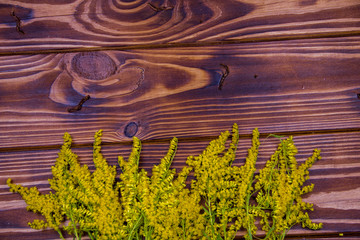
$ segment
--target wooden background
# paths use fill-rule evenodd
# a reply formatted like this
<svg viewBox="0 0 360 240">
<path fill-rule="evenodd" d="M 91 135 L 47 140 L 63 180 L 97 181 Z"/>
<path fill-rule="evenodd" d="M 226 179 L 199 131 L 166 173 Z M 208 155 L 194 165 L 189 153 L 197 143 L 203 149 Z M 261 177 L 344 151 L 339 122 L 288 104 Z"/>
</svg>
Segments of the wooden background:
<svg viewBox="0 0 360 240">
<path fill-rule="evenodd" d="M 290 231 L 288 239 L 360 239 L 360 0 L 163 0 L 37 0 L 0 0 L 0 239 L 59 239 L 55 231 L 34 231 L 26 225 L 36 215 L 26 211 L 25 204 L 19 195 L 10 193 L 5 180 L 10 177 L 16 182 L 28 186 L 38 186 L 41 191 L 49 190 L 47 179 L 51 177 L 51 167 L 55 162 L 64 132 L 68 131 L 75 141 L 74 150 L 80 157 L 81 163 L 91 165 L 91 147 L 94 131 L 104 129 L 103 152 L 110 164 L 116 164 L 118 154 L 127 157 L 131 148 L 131 138 L 134 134 L 143 141 L 141 166 L 149 170 L 166 153 L 169 141 L 174 135 L 179 138 L 178 153 L 173 166 L 181 169 L 188 155 L 201 153 L 203 148 L 222 131 L 229 130 L 234 122 L 239 123 L 241 138 L 236 164 L 242 164 L 248 148 L 252 129 L 258 127 L 262 135 L 258 166 L 262 166 L 276 147 L 278 140 L 265 137 L 270 133 L 293 135 L 299 151 L 298 160 L 303 162 L 316 147 L 322 150 L 323 159 L 315 164 L 310 172 L 310 181 L 316 185 L 313 193 L 306 195 L 307 201 L 314 203 L 315 211 L 310 214 L 314 221 L 325 223 L 321 231 L 306 230 L 296 227 Z M 91 96 L 80 111 L 69 113 L 66 109 L 77 105 L 86 94 Z M 225 69 L 221 64 L 228 65 L 229 72 L 220 91 L 218 86 Z M 149 4 L 164 9 L 156 11 Z"/>
</svg>

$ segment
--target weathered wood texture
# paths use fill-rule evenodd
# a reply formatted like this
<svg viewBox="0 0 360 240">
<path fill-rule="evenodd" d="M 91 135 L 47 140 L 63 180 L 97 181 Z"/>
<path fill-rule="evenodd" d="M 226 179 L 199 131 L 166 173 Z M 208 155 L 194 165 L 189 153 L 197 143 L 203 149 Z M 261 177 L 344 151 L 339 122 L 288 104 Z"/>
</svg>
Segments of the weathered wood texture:
<svg viewBox="0 0 360 240">
<path fill-rule="evenodd" d="M 112 165 L 116 164 L 117 155 L 127 156 L 131 148 L 131 136 L 137 136 L 144 142 L 140 166 L 151 172 L 152 165 L 157 163 L 166 152 L 170 138 L 177 136 L 180 140 L 178 154 L 172 166 L 178 169 L 184 166 L 186 157 L 192 154 L 199 154 L 208 142 L 235 122 L 239 124 L 241 137 L 237 163 L 241 165 L 250 144 L 250 133 L 255 126 L 263 133 L 258 166 L 262 166 L 276 147 L 277 139 L 265 138 L 269 133 L 293 134 L 299 150 L 298 159 L 302 161 L 312 154 L 312 148 L 321 148 L 323 159 L 315 164 L 310 172 L 310 182 L 315 183 L 315 190 L 305 198 L 315 204 L 315 211 L 311 215 L 315 222 L 324 222 L 324 228 L 316 232 L 295 228 L 289 232 L 289 239 L 339 239 L 339 233 L 344 233 L 344 239 L 360 239 L 360 67 L 360 4 L 358 0 L 332 1 L 314 0 L 280 1 L 244 0 L 203 1 L 179 0 L 150 1 L 153 5 L 170 8 L 156 13 L 145 0 L 128 1 L 32 0 L 2 0 L 0 6 L 0 239 L 58 239 L 57 233 L 51 231 L 39 232 L 29 228 L 26 223 L 34 218 L 34 214 L 26 212 L 24 203 L 19 196 L 8 192 L 5 180 L 10 176 L 15 182 L 30 186 L 37 186 L 44 191 L 49 191 L 48 179 L 65 131 L 74 136 L 74 150 L 80 157 L 81 162 L 91 166 L 91 147 L 93 132 L 103 128 L 104 155 Z M 86 95 L 90 96 L 79 111 L 69 112 L 69 108 L 76 106 Z M 219 85 L 226 69 L 224 65 L 228 66 L 229 73 L 219 91 Z"/>
<path fill-rule="evenodd" d="M 105 132 L 104 141 L 129 141 L 131 134 L 125 132 L 127 124 L 134 122 L 136 133 L 142 140 L 171 138 L 172 136 L 183 137 L 216 136 L 220 129 L 231 126 L 235 122 L 239 123 L 241 133 L 247 134 L 257 126 L 263 133 L 310 131 L 360 131 L 359 110 L 360 106 L 357 94 L 360 90 L 359 77 L 360 46 L 358 37 L 339 39 L 298 40 L 290 43 L 284 42 L 209 47 L 121 51 L 0 57 L 1 71 L 0 75 L 1 111 L 0 135 L 1 149 L 37 146 L 60 144 L 62 133 L 72 130 L 78 143 L 90 143 L 89 133 L 102 128 Z M 92 98 L 85 102 L 81 111 L 69 113 L 66 108 L 76 105 L 87 93 Z M 220 63 L 228 64 L 230 72 L 224 83 L 222 90 L 217 89 L 224 70 Z"/>
<path fill-rule="evenodd" d="M 84 47 L 105 47 L 178 43 L 215 42 L 226 40 L 245 40 L 277 38 L 289 38 L 304 37 L 354 35 L 360 35 L 360 5 L 358 0 L 343 0 L 340 5 L 338 1 L 299 0 L 277 1 L 250 0 L 238 1 L 234 0 L 214 1 L 200 0 L 196 1 L 188 0 L 162 0 L 112 1 L 94 0 L 90 1 L 68 0 L 51 1 L 47 0 L 38 1 L 24 0 L 19 1 L 9 0 L 2 0 L 0 6 L 0 53 L 10 53 L 17 51 L 80 49 Z M 149 2 L 158 7 L 168 7 L 168 10 L 157 12 L 150 7 Z M 25 34 L 17 32 L 17 22 L 12 13 L 20 19 L 20 28 Z"/>
</svg>

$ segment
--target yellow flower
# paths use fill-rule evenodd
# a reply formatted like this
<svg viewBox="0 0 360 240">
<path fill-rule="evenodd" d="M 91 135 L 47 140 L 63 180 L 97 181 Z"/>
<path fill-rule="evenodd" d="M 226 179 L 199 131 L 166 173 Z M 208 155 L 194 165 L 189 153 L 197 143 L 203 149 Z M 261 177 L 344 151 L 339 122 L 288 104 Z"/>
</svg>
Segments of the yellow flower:
<svg viewBox="0 0 360 240">
<path fill-rule="evenodd" d="M 96 169 L 91 173 L 86 165 L 81 166 L 77 159 L 77 155 L 71 151 L 72 139 L 68 133 L 64 133 L 64 143 L 52 169 L 53 178 L 48 180 L 52 191 L 48 194 L 40 194 L 36 187 L 28 188 L 12 183 L 11 178 L 7 181 L 10 191 L 20 193 L 26 202 L 28 210 L 42 214 L 45 219 L 35 220 L 29 224 L 32 228 L 41 229 L 49 227 L 55 229 L 63 240 L 62 229 L 74 234 L 76 239 L 80 239 L 85 233 L 92 239 L 158 239 L 233 239 L 237 231 L 243 228 L 246 232 L 245 239 L 254 239 L 257 231 L 255 220 L 260 219 L 260 224 L 268 239 L 283 239 L 287 231 L 294 225 L 300 223 L 304 228 L 317 229 L 322 227 L 322 223 L 313 223 L 306 211 L 313 210 L 312 204 L 302 201 L 302 195 L 313 190 L 314 184 L 303 186 L 309 175 L 309 169 L 316 160 L 320 159 L 320 150 L 315 149 L 313 155 L 299 166 L 295 158 L 297 151 L 292 137 L 281 141 L 277 149 L 263 169 L 255 176 L 257 159 L 260 142 L 258 129 L 253 130 L 252 145 L 249 149 L 245 164 L 239 167 L 232 165 L 235 159 L 239 137 L 238 126 L 234 124 L 231 133 L 225 130 L 217 139 L 213 140 L 199 156 L 189 156 L 186 161 L 187 165 L 177 175 L 175 169 L 170 168 L 177 149 L 178 140 L 174 137 L 170 142 L 169 150 L 158 165 L 153 166 L 151 178 L 144 169 L 139 169 L 141 143 L 138 138 L 134 137 L 132 151 L 127 161 L 119 156 L 118 160 L 121 170 L 120 181 L 116 181 L 116 166 L 109 166 L 101 151 L 101 130 L 95 133 L 93 149 L 93 159 Z M 186 184 L 189 176 L 193 172 L 190 189 Z M 70 221 L 66 224 L 62 223 L 66 218 Z"/>
</svg>

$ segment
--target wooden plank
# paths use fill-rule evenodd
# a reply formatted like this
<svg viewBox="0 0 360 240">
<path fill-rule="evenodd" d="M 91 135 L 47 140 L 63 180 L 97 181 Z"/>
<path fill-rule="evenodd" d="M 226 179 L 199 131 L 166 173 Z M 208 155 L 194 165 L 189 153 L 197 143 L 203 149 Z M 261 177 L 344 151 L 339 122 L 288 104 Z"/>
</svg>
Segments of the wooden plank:
<svg viewBox="0 0 360 240">
<path fill-rule="evenodd" d="M 194 48 L 185 48 L 98 52 L 0 57 L 0 129 L 2 133 L 0 137 L 0 151 L 49 146 L 55 149 L 62 141 L 62 135 L 67 130 L 74 135 L 77 144 L 88 144 L 92 142 L 92 133 L 103 128 L 106 142 L 130 141 L 133 134 L 143 140 L 169 139 L 174 136 L 186 138 L 217 136 L 219 129 L 229 128 L 235 122 L 239 124 L 241 134 L 248 134 L 255 126 L 265 133 L 288 132 L 299 132 L 360 131 L 359 113 L 360 101 L 357 95 L 360 91 L 360 69 L 358 65 L 360 56 L 359 37 L 332 39 L 300 40 L 290 42 L 262 43 Z M 78 104 L 86 94 L 92 98 L 85 102 L 80 111 L 69 113 L 67 109 Z M 217 89 L 225 70 L 221 64 L 226 64 L 230 71 L 224 82 L 222 90 Z"/>
<path fill-rule="evenodd" d="M 331 1 L 295 0 L 283 1 L 271 0 L 267 1 L 257 0 L 251 0 L 237 1 L 233 0 L 215 1 L 168 0 L 164 1 L 157 0 L 151 1 L 123 1 L 117 2 L 96 0 L 90 1 L 76 1 L 64 0 L 60 1 L 3 0 L 0 6 L 0 54 L 12 54 L 16 52 L 28 51 L 76 49 L 82 48 L 145 45 L 176 43 L 213 42 L 228 40 L 242 40 L 247 39 L 258 41 L 281 38 L 332 36 L 360 35 L 360 5 L 357 0 Z M 149 4 L 158 7 L 168 7 L 163 11 L 155 11 Z"/>
<path fill-rule="evenodd" d="M 300 163 L 310 156 L 314 148 L 320 148 L 322 152 L 322 159 L 313 166 L 310 171 L 310 182 L 316 184 L 313 192 L 305 197 L 306 201 L 314 203 L 315 211 L 311 213 L 311 218 L 316 222 L 324 222 L 324 228 L 319 231 L 304 230 L 300 227 L 296 227 L 289 232 L 289 238 L 295 238 L 301 236 L 307 238 L 318 237 L 327 235 L 334 236 L 339 233 L 343 233 L 348 236 L 352 236 L 357 233 L 360 228 L 359 216 L 360 212 L 360 171 L 359 150 L 360 138 L 360 133 L 339 133 L 333 134 L 300 135 L 293 137 L 299 152 L 297 158 Z M 58 150 L 38 150 L 34 151 L 23 151 L 3 153 L 0 156 L 0 220 L 1 224 L 0 238 L 5 239 L 9 236 L 18 239 L 32 239 L 36 233 L 38 239 L 49 239 L 57 236 L 47 232 L 40 234 L 27 227 L 26 223 L 35 217 L 34 214 L 26 212 L 24 203 L 18 195 L 9 192 L 5 182 L 10 176 L 16 182 L 28 186 L 38 186 L 40 190 L 45 192 L 49 190 L 47 179 L 51 177 L 51 167 L 55 162 Z M 153 164 L 157 164 L 167 151 L 168 143 L 145 142 L 143 148 L 140 163 L 142 168 L 144 168 L 150 173 Z M 210 141 L 206 140 L 193 142 L 186 140 L 180 139 L 177 153 L 172 166 L 178 169 L 183 168 L 187 155 L 199 155 Z M 116 165 L 118 154 L 126 158 L 132 146 L 124 144 L 103 145 L 102 151 L 110 165 Z M 257 166 L 261 169 L 277 147 L 278 140 L 274 138 L 261 138 L 260 153 Z M 89 165 L 93 170 L 91 146 L 79 148 L 73 148 L 74 152 L 79 155 L 80 163 Z M 242 138 L 240 141 L 235 164 L 242 165 L 250 144 L 250 138 Z"/>
</svg>

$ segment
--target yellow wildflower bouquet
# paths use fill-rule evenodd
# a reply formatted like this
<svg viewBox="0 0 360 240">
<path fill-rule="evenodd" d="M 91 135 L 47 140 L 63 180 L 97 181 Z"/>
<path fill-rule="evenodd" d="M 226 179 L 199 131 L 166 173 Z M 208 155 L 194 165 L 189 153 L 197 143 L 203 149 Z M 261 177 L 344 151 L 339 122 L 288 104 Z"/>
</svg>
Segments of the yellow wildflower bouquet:
<svg viewBox="0 0 360 240">
<path fill-rule="evenodd" d="M 143 169 L 139 169 L 141 146 L 140 140 L 134 136 L 132 151 L 127 161 L 120 156 L 118 160 L 121 170 L 118 180 L 115 166 L 109 166 L 101 153 L 101 130 L 96 133 L 93 150 L 93 159 L 96 169 L 91 173 L 86 165 L 80 165 L 75 154 L 71 150 L 72 138 L 67 132 L 64 136 L 64 143 L 55 164 L 52 168 L 53 179 L 48 179 L 52 190 L 49 194 L 40 194 L 36 187 L 28 188 L 12 183 L 11 178 L 7 181 L 10 191 L 20 193 L 27 204 L 27 210 L 42 214 L 44 218 L 28 223 L 31 227 L 37 229 L 52 228 L 57 231 L 62 239 L 64 230 L 79 240 L 86 234 L 92 239 L 200 239 L 223 240 L 234 239 L 238 230 L 246 230 L 245 239 L 260 239 L 256 234 L 259 226 L 265 233 L 263 239 L 283 239 L 291 227 L 300 223 L 305 227 L 312 229 L 320 229 L 323 225 L 312 223 L 306 210 L 312 210 L 312 204 L 303 202 L 301 196 L 313 190 L 314 184 L 303 186 L 309 175 L 308 170 L 316 160 L 320 158 L 320 151 L 315 149 L 313 155 L 298 167 L 295 157 L 297 150 L 291 137 L 280 141 L 279 146 L 264 168 L 257 172 L 255 167 L 259 146 L 259 133 L 256 128 L 253 132 L 252 145 L 248 152 L 245 164 L 241 167 L 233 166 L 239 138 L 238 127 L 235 123 L 231 134 L 227 131 L 221 134 L 218 139 L 212 141 L 201 155 L 188 157 L 184 168 L 177 175 L 175 169 L 170 168 L 177 149 L 177 139 L 173 138 L 170 143 L 169 151 L 159 164 L 153 167 L 151 176 Z M 195 176 L 188 187 L 186 182 L 190 173 Z M 227 149 L 225 145 L 231 136 L 231 143 Z"/>
</svg>

